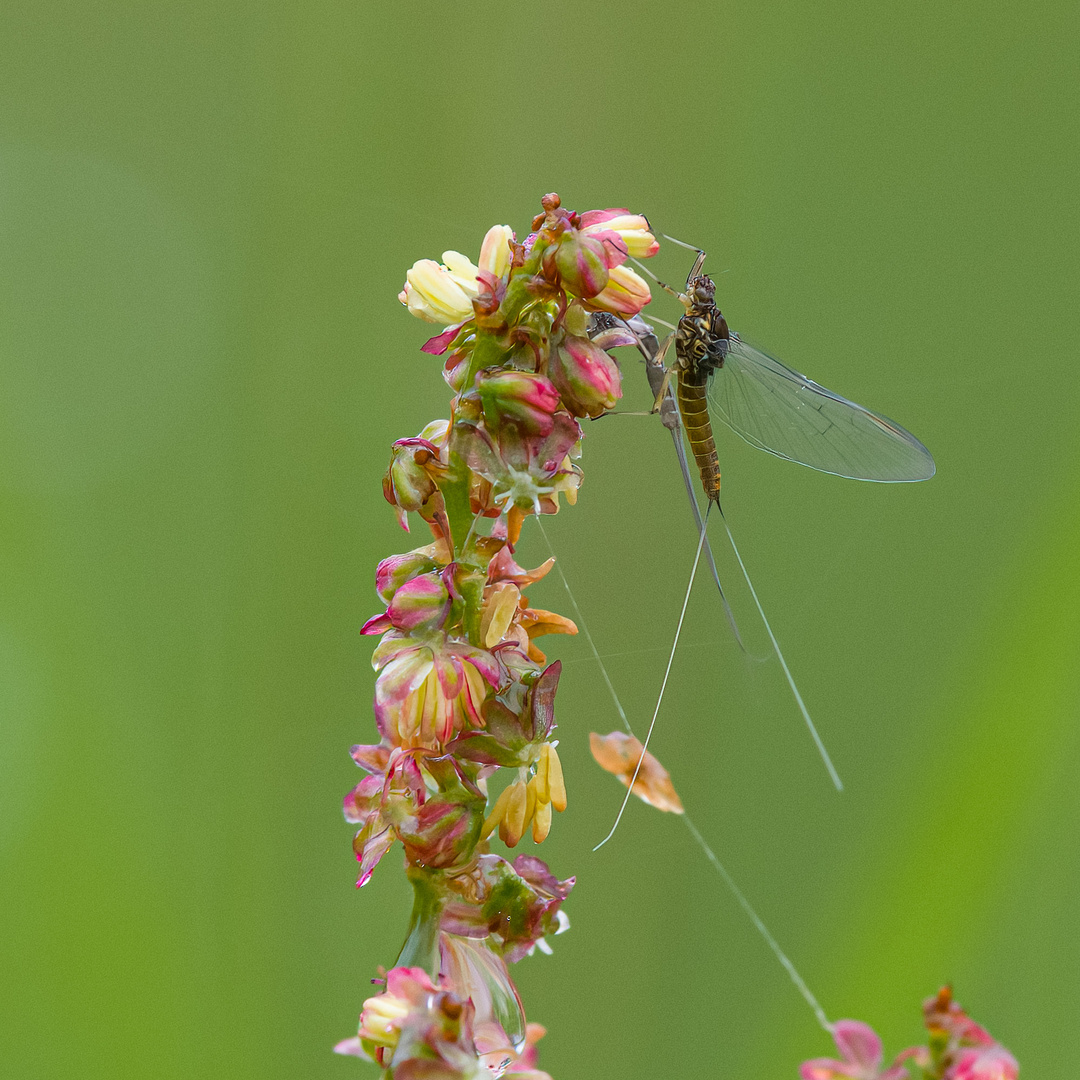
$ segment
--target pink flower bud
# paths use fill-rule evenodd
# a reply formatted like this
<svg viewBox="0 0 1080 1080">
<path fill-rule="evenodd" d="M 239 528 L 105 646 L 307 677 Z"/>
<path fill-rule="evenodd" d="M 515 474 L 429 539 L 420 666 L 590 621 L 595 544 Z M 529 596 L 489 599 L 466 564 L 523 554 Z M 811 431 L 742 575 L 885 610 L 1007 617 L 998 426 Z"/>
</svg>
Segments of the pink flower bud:
<svg viewBox="0 0 1080 1080">
<path fill-rule="evenodd" d="M 568 335 L 560 346 L 552 352 L 549 368 L 549 375 L 569 412 L 576 417 L 596 417 L 614 406 L 621 396 L 621 375 L 614 359 L 587 338 Z"/>
<path fill-rule="evenodd" d="M 442 627 L 450 611 L 451 602 L 448 590 L 438 575 L 426 574 L 405 582 L 395 593 L 388 608 L 387 614 L 395 628 L 407 632 L 436 630 Z"/>
<path fill-rule="evenodd" d="M 403 843 L 408 861 L 427 867 L 445 869 L 466 862 L 472 855 L 478 841 L 483 818 L 483 799 L 464 801 L 458 793 L 436 795 L 428 799 L 408 819 L 397 826 L 397 832 Z"/>
<path fill-rule="evenodd" d="M 589 211 L 580 216 L 581 231 L 587 235 L 595 235 L 603 231 L 612 231 L 618 235 L 629 256 L 641 259 L 651 257 L 657 253 L 659 245 L 651 231 L 651 227 L 647 219 L 642 215 L 636 215 L 623 208 Z"/>
<path fill-rule="evenodd" d="M 911 1048 L 900 1053 L 889 1068 L 882 1068 L 883 1050 L 881 1040 L 870 1026 L 860 1021 L 844 1019 L 831 1024 L 833 1036 L 842 1059 L 819 1058 L 803 1062 L 799 1071 L 800 1080 L 909 1080 L 910 1075 L 905 1064 L 908 1060 L 924 1061 L 925 1048 Z"/>
<path fill-rule="evenodd" d="M 647 283 L 635 271 L 625 266 L 619 266 L 610 270 L 608 284 L 601 292 L 588 300 L 585 306 L 592 310 L 602 310 L 629 317 L 638 314 L 643 307 L 651 301 L 651 293 Z"/>
<path fill-rule="evenodd" d="M 377 566 L 375 579 L 376 589 L 380 598 L 389 603 L 397 589 L 406 582 L 419 575 L 434 570 L 437 564 L 433 556 L 432 546 L 401 554 L 391 556 L 381 561 Z"/>
<path fill-rule="evenodd" d="M 549 272 L 553 264 L 562 285 L 567 291 L 581 298 L 594 297 L 603 290 L 608 283 L 609 258 L 602 239 L 585 236 L 575 230 L 569 230 L 561 236 L 557 245 L 545 252 L 545 269 Z"/>
<path fill-rule="evenodd" d="M 559 393 L 545 376 L 514 370 L 501 370 L 482 374 L 477 381 L 477 389 L 483 406 L 485 421 L 492 430 L 497 430 L 506 422 L 514 423 L 524 434 L 546 436 L 551 432 L 554 424 L 553 416 L 559 404 Z"/>
<path fill-rule="evenodd" d="M 397 967 L 387 974 L 385 991 L 366 1000 L 363 1005 L 357 1039 L 343 1040 L 334 1050 L 339 1053 L 369 1058 L 385 1068 L 391 1064 L 393 1050 L 397 1047 L 403 1031 L 411 1027 L 423 1028 L 426 1015 L 435 1011 L 441 999 L 449 997 L 436 986 L 424 970 L 418 967 Z"/>
<path fill-rule="evenodd" d="M 956 1064 L 946 1072 L 947 1080 L 1017 1080 L 1019 1067 L 1014 1057 L 1003 1046 L 998 1045 L 988 1048 L 972 1048 L 961 1051 Z"/>
</svg>

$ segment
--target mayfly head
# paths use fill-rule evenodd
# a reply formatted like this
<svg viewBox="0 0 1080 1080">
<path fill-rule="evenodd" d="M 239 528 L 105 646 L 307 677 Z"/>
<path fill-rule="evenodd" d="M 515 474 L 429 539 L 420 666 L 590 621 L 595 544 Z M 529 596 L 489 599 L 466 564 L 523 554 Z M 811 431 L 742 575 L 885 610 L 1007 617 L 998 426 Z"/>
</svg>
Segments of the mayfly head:
<svg viewBox="0 0 1080 1080">
<path fill-rule="evenodd" d="M 705 308 L 712 307 L 715 302 L 715 284 L 708 275 L 701 275 L 690 282 L 687 292 L 692 306 L 696 308 Z"/>
</svg>

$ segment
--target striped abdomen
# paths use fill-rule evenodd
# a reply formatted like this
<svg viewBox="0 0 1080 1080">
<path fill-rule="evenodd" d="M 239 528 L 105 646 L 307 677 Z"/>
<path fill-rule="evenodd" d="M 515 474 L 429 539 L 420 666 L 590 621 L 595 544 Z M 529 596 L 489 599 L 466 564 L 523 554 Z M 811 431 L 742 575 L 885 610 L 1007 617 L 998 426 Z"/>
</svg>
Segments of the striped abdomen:
<svg viewBox="0 0 1080 1080">
<path fill-rule="evenodd" d="M 707 405 L 706 389 L 709 373 L 696 366 L 678 370 L 677 387 L 677 401 L 689 442 L 699 470 L 704 490 L 708 499 L 718 504 L 721 480 L 719 462 Z"/>
</svg>

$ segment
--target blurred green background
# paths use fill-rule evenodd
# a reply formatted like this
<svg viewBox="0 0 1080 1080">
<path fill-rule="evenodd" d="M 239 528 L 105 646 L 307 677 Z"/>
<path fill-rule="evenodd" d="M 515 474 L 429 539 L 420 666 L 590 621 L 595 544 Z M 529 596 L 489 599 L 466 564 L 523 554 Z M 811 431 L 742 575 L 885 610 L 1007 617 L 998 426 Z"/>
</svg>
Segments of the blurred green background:
<svg viewBox="0 0 1080 1080">
<path fill-rule="evenodd" d="M 360 894 L 339 799 L 358 777 L 346 749 L 372 737 L 370 647 L 356 629 L 378 607 L 371 580 L 377 559 L 408 547 L 379 491 L 390 443 L 447 411 L 438 362 L 417 351 L 427 334 L 395 301 L 407 266 L 452 247 L 474 256 L 489 224 L 526 225 L 549 189 L 578 209 L 621 204 L 648 213 L 658 229 L 706 247 L 730 324 L 830 387 L 899 419 L 935 451 L 940 473 L 929 484 L 893 487 L 838 481 L 721 439 L 726 509 L 793 670 L 848 786 L 833 792 L 774 664 L 748 662 L 735 648 L 706 582 L 695 593 L 655 745 L 697 821 L 830 1012 L 875 1023 L 892 1053 L 920 1034 L 919 1001 L 946 981 L 1036 1077 L 1071 1078 L 1080 1049 L 1078 786 L 1080 683 L 1080 381 L 1077 370 L 1077 5 L 1069 3 L 891 3 L 551 4 L 6 0 L 0 75 L 0 1076 L 31 1078 L 338 1078 L 375 1072 L 329 1050 L 352 1030 L 376 966 L 394 961 L 410 903 L 395 854 Z M 623 791 L 589 759 L 586 732 L 618 726 L 582 638 L 554 641 L 566 664 L 558 715 L 572 803 L 541 852 L 560 875 L 577 874 L 569 934 L 516 970 L 530 1015 L 550 1027 L 541 1061 L 558 1079 L 678 1075 L 793 1078 L 799 1059 L 830 1049 L 809 1011 L 675 820 L 634 803 L 613 843 L 594 855 Z M 549 532 L 635 724 L 654 702 L 696 539 L 666 434 L 654 420 L 626 417 L 588 427 L 580 505 L 552 522 Z M 720 562 L 754 651 L 768 646 L 728 552 Z M 640 367 L 627 355 L 628 409 L 649 403 Z M 555 578 L 531 590 L 534 604 L 569 610 Z M 656 268 L 677 281 L 688 253 L 668 247 Z M 541 561 L 543 540 L 527 533 L 521 562 Z"/>
</svg>

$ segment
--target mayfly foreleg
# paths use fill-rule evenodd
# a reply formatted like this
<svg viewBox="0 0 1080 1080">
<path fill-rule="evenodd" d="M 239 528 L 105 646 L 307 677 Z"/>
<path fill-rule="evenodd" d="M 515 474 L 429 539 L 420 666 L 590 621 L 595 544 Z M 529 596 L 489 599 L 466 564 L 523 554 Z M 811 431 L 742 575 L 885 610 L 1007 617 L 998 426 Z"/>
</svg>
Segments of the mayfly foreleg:
<svg viewBox="0 0 1080 1080">
<path fill-rule="evenodd" d="M 651 367 L 662 372 L 658 388 L 656 388 L 653 406 L 651 411 L 655 413 L 661 411 L 664 402 L 668 395 L 669 387 L 677 366 L 677 362 L 665 367 L 664 362 L 666 356 L 675 340 L 675 333 L 674 331 L 665 338 L 656 355 Z"/>
<path fill-rule="evenodd" d="M 650 277 L 665 291 L 685 305 L 689 302 L 686 295 L 664 282 L 646 265 L 636 258 L 631 257 L 631 261 L 635 263 L 640 269 Z"/>
<path fill-rule="evenodd" d="M 651 324 L 638 315 L 629 320 L 618 319 L 634 337 L 646 367 L 646 373 L 654 400 L 654 408 L 649 415 L 656 411 L 655 402 L 659 401 L 659 412 L 662 424 L 672 433 L 677 451 L 685 458 L 680 439 L 681 425 L 674 396 L 669 392 L 661 396 L 660 390 L 664 375 L 664 366 L 661 357 L 661 345 Z M 676 327 L 650 315 L 653 323 L 661 323 L 674 332 Z"/>
<path fill-rule="evenodd" d="M 697 257 L 693 266 L 687 278 L 687 288 L 688 290 L 693 280 L 700 275 L 706 256 L 706 252 L 696 246 L 679 240 L 666 234 L 662 234 L 665 239 L 679 246 L 697 253 Z"/>
</svg>

